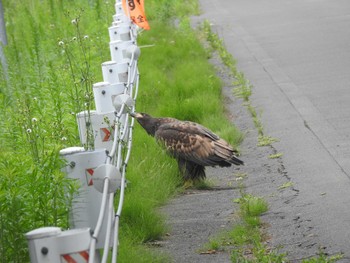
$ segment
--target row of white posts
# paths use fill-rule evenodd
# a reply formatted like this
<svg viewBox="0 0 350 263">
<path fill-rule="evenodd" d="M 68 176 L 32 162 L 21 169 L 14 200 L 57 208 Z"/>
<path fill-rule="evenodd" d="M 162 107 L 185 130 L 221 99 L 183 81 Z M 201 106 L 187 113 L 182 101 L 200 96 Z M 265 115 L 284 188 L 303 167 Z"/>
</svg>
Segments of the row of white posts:
<svg viewBox="0 0 350 263">
<path fill-rule="evenodd" d="M 116 13 L 113 17 L 113 23 L 109 29 L 111 61 L 102 63 L 103 82 L 95 83 L 93 89 L 96 110 L 80 112 L 77 116 L 81 145 L 94 145 L 93 149 L 87 149 L 83 147 L 72 147 L 61 150 L 60 154 L 66 161 L 65 171 L 68 177 L 77 180 L 81 186 L 72 203 L 70 218 L 71 230 L 64 231 L 56 227 L 45 227 L 34 230 L 26 234 L 29 244 L 30 259 L 32 263 L 38 263 L 49 262 L 53 263 L 76 262 L 106 262 L 109 257 L 112 262 L 117 262 L 119 218 L 121 213 L 124 197 L 124 190 L 126 185 L 125 172 L 130 154 L 134 121 L 128 114 L 134 111 L 134 105 L 137 95 L 139 77 L 137 64 L 140 51 L 136 42 L 137 28 L 123 11 L 121 0 L 116 0 Z M 119 193 L 119 204 L 116 212 L 114 208 L 114 198 L 117 192 Z"/>
</svg>

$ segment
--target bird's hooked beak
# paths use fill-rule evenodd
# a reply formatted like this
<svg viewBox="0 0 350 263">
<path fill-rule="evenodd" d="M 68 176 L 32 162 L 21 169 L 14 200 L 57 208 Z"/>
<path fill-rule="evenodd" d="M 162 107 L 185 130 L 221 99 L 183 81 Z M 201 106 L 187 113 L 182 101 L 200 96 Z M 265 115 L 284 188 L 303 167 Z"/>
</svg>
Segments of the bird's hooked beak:
<svg viewBox="0 0 350 263">
<path fill-rule="evenodd" d="M 138 119 L 138 118 L 142 118 L 144 116 L 142 114 L 135 112 L 131 112 L 129 113 L 131 117 Z"/>
</svg>

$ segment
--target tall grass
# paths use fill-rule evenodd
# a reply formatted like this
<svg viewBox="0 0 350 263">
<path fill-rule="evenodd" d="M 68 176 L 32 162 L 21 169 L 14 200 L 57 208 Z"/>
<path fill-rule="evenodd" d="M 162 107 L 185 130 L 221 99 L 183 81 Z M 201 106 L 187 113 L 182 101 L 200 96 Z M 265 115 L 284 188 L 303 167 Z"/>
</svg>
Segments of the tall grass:
<svg viewBox="0 0 350 263">
<path fill-rule="evenodd" d="M 142 49 L 142 59 L 140 67 L 141 79 L 145 85 L 140 91 L 140 96 L 138 102 L 138 111 L 145 111 L 157 116 L 171 116 L 179 119 L 199 122 L 214 130 L 234 144 L 237 145 L 242 138 L 240 133 L 229 123 L 224 115 L 224 106 L 222 102 L 221 86 L 221 82 L 215 74 L 214 68 L 207 63 L 207 52 L 203 47 L 195 34 L 191 29 L 188 21 L 185 18 L 176 29 L 171 25 L 167 25 L 156 23 L 152 24 L 153 28 L 146 36 L 141 38 L 140 45 L 153 45 L 153 47 Z"/>
<path fill-rule="evenodd" d="M 0 162 L 0 262 L 28 262 L 28 253 L 24 233 L 42 226 L 68 227 L 69 193 L 76 191 L 76 186 L 61 173 L 62 164 L 58 155 L 59 150 L 66 147 L 79 145 L 75 113 L 94 107 L 91 92 L 91 84 L 102 80 L 100 63 L 109 60 L 108 30 L 114 11 L 114 1 L 95 0 L 25 1 L 13 0 L 4 2 L 9 43 L 5 50 L 9 71 L 0 70 L 0 139 L 1 143 Z M 137 109 L 158 116 L 168 116 L 200 122 L 214 130 L 234 144 L 241 140 L 241 134 L 226 120 L 221 99 L 221 85 L 212 67 L 208 65 L 205 51 L 191 29 L 186 14 L 196 11 L 197 3 L 180 0 L 164 1 L 148 0 L 146 8 L 152 31 L 144 32 L 139 36 L 138 45 L 152 47 L 142 48 L 140 60 L 141 83 Z M 166 230 L 162 216 L 155 209 L 176 193 L 181 182 L 175 161 L 168 157 L 140 127 L 135 126 L 132 154 L 127 172 L 128 184 L 121 221 L 120 262 L 169 262 L 163 255 L 156 256 L 141 244 L 148 241 L 160 239 Z M 181 17 L 175 27 L 174 16 Z"/>
<path fill-rule="evenodd" d="M 0 262 L 28 262 L 27 244 L 23 234 L 33 229 L 44 226 L 58 226 L 64 228 L 69 228 L 67 217 L 69 208 L 70 196 L 76 190 L 76 186 L 61 173 L 62 163 L 58 154 L 60 149 L 72 145 L 78 145 L 77 128 L 75 122 L 75 113 L 86 107 L 91 100 L 91 86 L 94 80 L 100 78 L 100 62 L 108 58 L 108 50 L 102 54 L 100 47 L 106 45 L 108 34 L 101 35 L 102 29 L 107 30 L 107 22 L 106 17 L 111 18 L 114 6 L 100 1 L 88 6 L 86 1 L 15 1 L 4 2 L 4 4 L 9 45 L 4 48 L 8 67 L 6 72 L 1 68 L 0 87 L 0 139 L 1 143 L 0 166 Z M 94 17 L 95 23 L 89 23 L 88 17 Z M 73 19 L 80 23 L 72 23 Z"/>
</svg>

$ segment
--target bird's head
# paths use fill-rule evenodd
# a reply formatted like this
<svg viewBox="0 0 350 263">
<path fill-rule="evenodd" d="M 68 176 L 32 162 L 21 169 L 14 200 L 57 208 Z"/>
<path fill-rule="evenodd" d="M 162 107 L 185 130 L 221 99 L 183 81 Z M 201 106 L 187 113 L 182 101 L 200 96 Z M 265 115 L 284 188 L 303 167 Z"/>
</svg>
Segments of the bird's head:
<svg viewBox="0 0 350 263">
<path fill-rule="evenodd" d="M 144 113 L 131 112 L 130 115 L 131 116 L 137 120 L 140 125 L 144 128 L 149 135 L 154 136 L 156 131 L 159 126 L 159 119 L 155 118 L 154 118 L 148 114 Z"/>
</svg>

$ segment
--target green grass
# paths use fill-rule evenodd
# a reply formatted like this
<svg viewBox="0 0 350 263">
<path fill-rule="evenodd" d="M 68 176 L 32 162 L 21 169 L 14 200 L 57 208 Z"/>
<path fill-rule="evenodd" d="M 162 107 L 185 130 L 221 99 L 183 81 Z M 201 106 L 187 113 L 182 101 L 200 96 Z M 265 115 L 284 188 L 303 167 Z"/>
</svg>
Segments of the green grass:
<svg viewBox="0 0 350 263">
<path fill-rule="evenodd" d="M 0 70 L 0 139 L 1 143 L 0 166 L 0 262 L 28 262 L 27 244 L 24 235 L 28 231 L 44 226 L 57 226 L 67 229 L 70 197 L 76 190 L 77 186 L 66 178 L 60 170 L 63 165 L 58 155 L 59 150 L 66 147 L 79 145 L 75 114 L 81 110 L 94 108 L 91 88 L 91 84 L 102 80 L 101 63 L 110 59 L 108 31 L 114 12 L 114 1 L 95 0 L 25 1 L 14 0 L 4 2 L 9 43 L 5 50 L 9 71 Z M 215 75 L 214 68 L 207 63 L 207 50 L 202 47 L 195 32 L 191 30 L 187 14 L 197 12 L 197 1 L 189 3 L 183 0 L 161 1 L 152 0 L 146 2 L 146 9 L 152 30 L 142 32 L 138 40 L 139 46 L 153 45 L 148 48 L 142 48 L 139 66 L 141 76 L 137 110 L 147 112 L 155 116 L 170 116 L 202 123 L 236 146 L 242 139 L 242 134 L 226 119 L 221 99 L 221 82 Z M 165 255 L 157 255 L 144 245 L 148 241 L 160 239 L 167 231 L 164 220 L 156 209 L 181 189 L 182 181 L 178 174 L 177 164 L 136 124 L 134 135 L 132 154 L 127 171 L 128 185 L 121 220 L 119 262 L 170 262 Z M 179 17 L 178 23 L 174 23 L 174 16 Z M 94 148 L 89 143 L 86 148 Z"/>
<path fill-rule="evenodd" d="M 319 256 L 313 257 L 309 259 L 306 259 L 302 260 L 302 263 L 332 263 L 337 262 L 337 261 L 342 259 L 343 257 L 343 255 L 342 254 L 338 254 L 330 256 L 325 255 L 322 251 L 320 251 Z"/>
<path fill-rule="evenodd" d="M 272 144 L 273 143 L 278 141 L 278 139 L 268 136 L 267 136 L 262 135 L 258 136 L 258 145 L 256 145 L 260 147 L 267 146 L 268 146 Z"/>
<path fill-rule="evenodd" d="M 272 154 L 267 157 L 270 159 L 277 159 L 283 156 L 283 153 L 275 153 L 277 154 Z"/>
<path fill-rule="evenodd" d="M 287 182 L 278 187 L 279 190 L 287 188 L 295 186 L 294 185 L 294 183 L 290 181 Z"/>
<path fill-rule="evenodd" d="M 280 254 L 273 250 L 272 250 L 267 246 L 265 241 L 266 237 L 260 217 L 264 213 L 268 211 L 268 204 L 263 198 L 244 193 L 242 189 L 241 194 L 243 195 L 239 198 L 234 200 L 235 203 L 239 204 L 239 209 L 236 218 L 236 222 L 232 230 L 218 235 L 219 236 L 210 238 L 209 242 L 204 246 L 203 251 L 219 251 L 223 250 L 229 252 L 231 256 L 231 261 L 234 263 L 238 263 L 242 262 L 247 263 L 271 263 L 269 262 L 280 263 L 287 262 L 284 254 Z"/>
<path fill-rule="evenodd" d="M 243 73 L 239 72 L 235 75 L 235 80 L 233 83 L 235 87 L 233 90 L 233 91 L 235 95 L 236 96 L 243 99 L 244 101 L 248 102 L 250 97 L 252 94 L 252 86 L 249 82 L 245 77 Z"/>
<path fill-rule="evenodd" d="M 247 194 L 242 189 L 240 198 L 234 200 L 235 203 L 239 204 L 238 211 L 236 218 L 236 222 L 231 231 L 220 233 L 214 237 L 210 238 L 208 243 L 198 252 L 201 253 L 216 253 L 222 251 L 230 252 L 232 263 L 281 263 L 290 262 L 288 259 L 287 254 L 282 254 L 268 246 L 266 242 L 267 237 L 266 233 L 265 224 L 261 221 L 260 216 L 264 213 L 268 211 L 268 203 L 262 198 Z M 306 259 L 304 259 L 300 262 L 307 263 L 333 263 L 343 258 L 343 254 L 337 254 L 330 256 L 325 255 L 321 250 L 319 255 Z"/>
<path fill-rule="evenodd" d="M 268 205 L 266 201 L 262 198 L 246 194 L 243 194 L 239 199 L 235 200 L 235 202 L 240 204 L 240 215 L 243 220 L 251 226 L 253 227 L 258 226 L 260 226 L 260 223 L 259 216 L 268 210 Z"/>
</svg>

